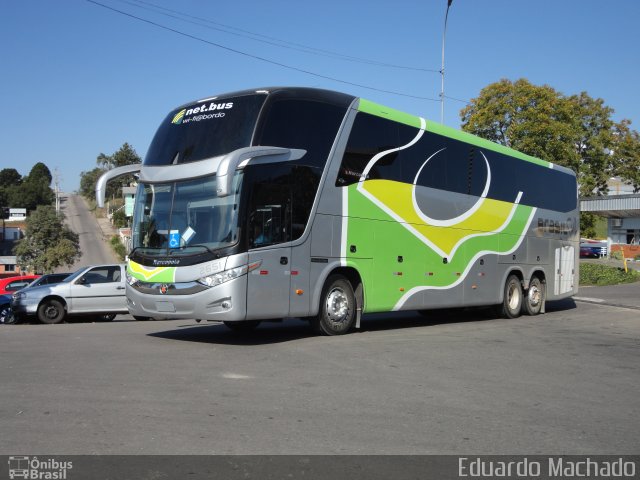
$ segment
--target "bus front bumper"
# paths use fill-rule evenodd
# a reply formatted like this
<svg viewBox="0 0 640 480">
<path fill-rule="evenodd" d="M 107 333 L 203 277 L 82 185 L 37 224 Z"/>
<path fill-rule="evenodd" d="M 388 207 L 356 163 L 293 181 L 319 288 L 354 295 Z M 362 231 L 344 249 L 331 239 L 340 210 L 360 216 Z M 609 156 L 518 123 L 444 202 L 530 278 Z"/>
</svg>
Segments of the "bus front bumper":
<svg viewBox="0 0 640 480">
<path fill-rule="evenodd" d="M 246 316 L 246 293 L 247 277 L 244 275 L 238 278 L 197 293 L 188 295 L 174 295 L 168 294 L 162 295 L 143 293 L 139 291 L 134 287 L 127 285 L 127 305 L 132 316 L 149 317 L 156 319 L 197 319 L 213 321 L 235 321 L 244 320 Z"/>
</svg>

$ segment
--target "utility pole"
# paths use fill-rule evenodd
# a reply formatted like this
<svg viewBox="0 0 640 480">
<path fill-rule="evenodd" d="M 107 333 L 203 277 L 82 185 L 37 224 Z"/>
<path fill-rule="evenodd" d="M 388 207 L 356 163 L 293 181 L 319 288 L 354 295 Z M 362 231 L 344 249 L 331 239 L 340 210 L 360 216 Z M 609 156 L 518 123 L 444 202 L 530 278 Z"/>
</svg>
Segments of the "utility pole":
<svg viewBox="0 0 640 480">
<path fill-rule="evenodd" d="M 55 199 L 55 205 L 56 213 L 59 214 L 60 210 L 60 201 L 59 180 L 59 175 L 57 167 L 56 167 L 54 171 Z"/>
<path fill-rule="evenodd" d="M 441 90 L 440 94 L 441 112 L 441 123 L 444 124 L 444 102 L 445 96 L 444 92 L 445 68 L 445 47 L 446 31 L 448 15 L 449 9 L 451 5 L 453 0 L 447 0 L 447 9 L 446 9 L 444 25 L 442 41 L 442 61 L 440 73 L 441 73 Z"/>
</svg>

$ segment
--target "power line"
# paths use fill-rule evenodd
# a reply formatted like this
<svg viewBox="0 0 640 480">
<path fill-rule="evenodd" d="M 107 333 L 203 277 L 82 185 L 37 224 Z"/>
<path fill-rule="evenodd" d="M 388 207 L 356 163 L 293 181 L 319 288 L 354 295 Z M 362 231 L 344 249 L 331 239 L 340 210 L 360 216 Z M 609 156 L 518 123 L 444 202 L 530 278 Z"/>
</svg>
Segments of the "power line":
<svg viewBox="0 0 640 480">
<path fill-rule="evenodd" d="M 210 41 L 155 22 L 112 7 L 99 2 L 95 0 L 85 0 L 85 1 L 134 19 L 191 39 L 234 53 L 287 69 L 314 76 L 320 78 L 344 84 L 374 91 L 422 100 L 438 102 L 439 100 L 434 98 L 418 96 L 369 86 L 332 77 L 278 62 L 266 58 L 229 47 L 222 44 Z"/>
<path fill-rule="evenodd" d="M 136 7 L 182 21 L 225 33 L 253 40 L 259 42 L 278 47 L 297 51 L 309 54 L 327 57 L 352 62 L 366 64 L 375 66 L 433 73 L 440 73 L 440 70 L 393 64 L 335 52 L 260 34 L 229 25 L 224 24 L 207 19 L 157 5 L 153 3 L 142 0 L 118 0 Z M 187 20 L 186 17 L 198 21 Z M 162 10 L 169 13 L 165 13 L 157 10 Z M 142 5 L 153 7 L 148 8 Z M 208 23 L 207 25 L 200 22 Z"/>
<path fill-rule="evenodd" d="M 460 102 L 462 103 L 469 104 L 470 102 L 469 100 L 461 99 L 453 97 L 446 95 L 444 95 L 445 98 Z"/>
</svg>

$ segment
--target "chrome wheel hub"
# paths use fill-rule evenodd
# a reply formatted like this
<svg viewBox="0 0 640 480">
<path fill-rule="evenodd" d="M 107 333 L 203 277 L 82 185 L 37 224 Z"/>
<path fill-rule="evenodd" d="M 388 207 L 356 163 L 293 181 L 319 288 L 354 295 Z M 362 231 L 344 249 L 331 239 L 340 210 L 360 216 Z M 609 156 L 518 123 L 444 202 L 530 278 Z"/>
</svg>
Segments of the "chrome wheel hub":
<svg viewBox="0 0 640 480">
<path fill-rule="evenodd" d="M 529 289 L 528 296 L 528 300 L 529 304 L 533 307 L 537 307 L 540 304 L 542 295 L 541 296 L 541 292 L 539 288 L 535 286 L 531 286 Z"/>
<path fill-rule="evenodd" d="M 517 309 L 519 304 L 520 304 L 520 291 L 517 287 L 516 285 L 510 285 L 508 293 L 508 305 L 511 310 L 513 310 Z"/>
<path fill-rule="evenodd" d="M 326 301 L 326 310 L 329 320 L 334 323 L 343 323 L 349 316 L 349 304 L 348 297 L 341 288 L 334 288 L 328 293 Z"/>
</svg>

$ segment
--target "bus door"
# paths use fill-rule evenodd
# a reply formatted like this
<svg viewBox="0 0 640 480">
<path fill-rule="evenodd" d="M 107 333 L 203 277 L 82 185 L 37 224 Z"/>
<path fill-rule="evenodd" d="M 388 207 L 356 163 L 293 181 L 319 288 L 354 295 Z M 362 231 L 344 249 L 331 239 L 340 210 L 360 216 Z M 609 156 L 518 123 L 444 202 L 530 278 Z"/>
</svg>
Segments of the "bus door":
<svg viewBox="0 0 640 480">
<path fill-rule="evenodd" d="M 252 196 L 248 228 L 249 264 L 260 261 L 260 266 L 248 274 L 247 293 L 247 319 L 283 318 L 289 315 L 292 251 L 290 244 L 291 226 L 291 215 L 290 188 L 288 184 L 267 184 L 263 183 L 255 186 Z"/>
</svg>

